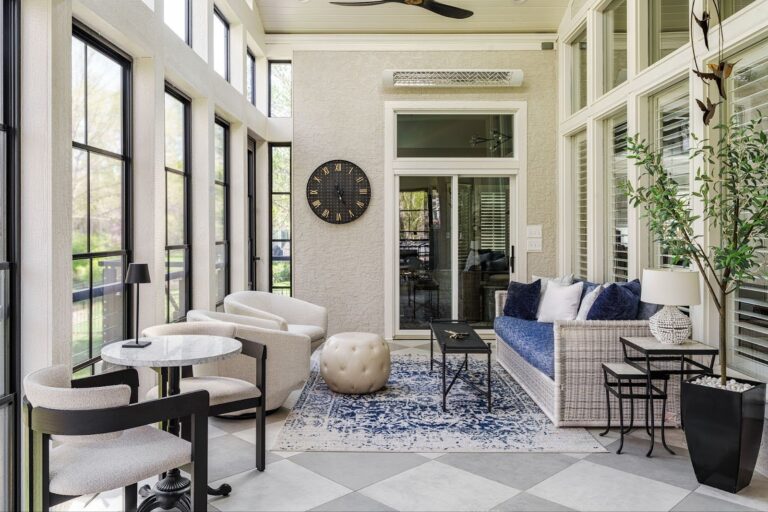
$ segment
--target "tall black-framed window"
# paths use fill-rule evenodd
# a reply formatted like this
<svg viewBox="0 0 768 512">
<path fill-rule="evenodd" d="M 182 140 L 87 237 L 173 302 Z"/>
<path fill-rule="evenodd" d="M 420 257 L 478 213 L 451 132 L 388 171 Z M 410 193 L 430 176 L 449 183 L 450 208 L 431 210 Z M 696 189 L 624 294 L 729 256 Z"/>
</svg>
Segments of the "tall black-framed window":
<svg viewBox="0 0 768 512">
<path fill-rule="evenodd" d="M 19 510 L 21 502 L 21 432 L 18 426 L 20 422 L 20 360 L 19 311 L 16 306 L 19 302 L 18 247 L 19 226 L 18 221 L 20 167 L 18 126 L 19 122 L 19 80 L 20 0 L 0 0 L 0 59 L 0 164 L 0 188 L 2 192 L 0 206 L 0 510 Z"/>
<path fill-rule="evenodd" d="M 269 61 L 268 91 L 269 95 L 268 116 L 278 118 L 290 118 L 292 115 L 292 61 L 279 61 Z"/>
<path fill-rule="evenodd" d="M 125 270 L 131 258 L 132 213 L 131 209 L 132 127 L 131 60 L 129 56 L 78 22 L 73 25 L 72 50 L 72 117 L 73 269 L 72 361 L 76 371 L 90 372 L 97 361 L 103 344 L 126 338 L 130 335 L 129 288 L 123 283 Z"/>
<path fill-rule="evenodd" d="M 165 279 L 166 295 L 166 322 L 170 323 L 183 320 L 191 306 L 191 269 L 190 190 L 191 186 L 190 171 L 191 167 L 190 128 L 190 99 L 170 84 L 166 84 L 165 101 L 165 165 L 166 199 L 166 244 L 165 251 L 166 275 Z"/>
<path fill-rule="evenodd" d="M 270 291 L 277 294 L 292 295 L 292 246 L 291 174 L 292 160 L 290 143 L 272 143 L 269 147 L 270 189 L 270 222 L 271 232 L 269 273 L 270 277 Z"/>
<path fill-rule="evenodd" d="M 230 25 L 228 21 L 221 11 L 214 4 L 213 31 L 213 66 L 215 71 L 226 80 L 230 81 Z"/>
<path fill-rule="evenodd" d="M 192 0 L 164 0 L 164 21 L 166 25 L 184 41 L 190 46 L 192 45 Z"/>
<path fill-rule="evenodd" d="M 249 48 L 247 51 L 247 81 L 246 94 L 248 99 L 251 104 L 256 105 L 256 57 Z"/>
<path fill-rule="evenodd" d="M 216 299 L 217 310 L 222 308 L 224 299 L 229 292 L 230 284 L 229 207 L 229 168 L 230 164 L 229 149 L 229 124 L 217 117 L 214 126 L 214 178 L 215 182 L 214 193 L 215 257 Z"/>
<path fill-rule="evenodd" d="M 256 192 L 256 141 L 252 138 L 248 136 L 247 156 L 248 192 L 247 196 L 248 204 L 248 249 L 249 253 L 248 260 L 248 290 L 257 290 L 257 263 L 259 260 L 257 249 L 257 214 L 256 203 L 257 199 Z"/>
</svg>

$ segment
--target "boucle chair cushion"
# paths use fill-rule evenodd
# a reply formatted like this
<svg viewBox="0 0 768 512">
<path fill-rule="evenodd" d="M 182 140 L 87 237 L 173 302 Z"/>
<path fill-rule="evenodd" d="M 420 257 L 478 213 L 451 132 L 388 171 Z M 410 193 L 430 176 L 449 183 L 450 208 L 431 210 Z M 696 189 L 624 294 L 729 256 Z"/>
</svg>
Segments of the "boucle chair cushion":
<svg viewBox="0 0 768 512">
<path fill-rule="evenodd" d="M 180 387 L 181 393 L 186 393 L 194 391 L 203 390 L 208 391 L 210 396 L 209 404 L 210 406 L 262 396 L 260 390 L 253 384 L 240 379 L 216 376 L 202 376 L 181 379 Z M 158 387 L 156 386 L 149 390 L 146 396 L 150 399 L 158 398 Z"/>
<path fill-rule="evenodd" d="M 65 443 L 53 448 L 50 454 L 50 491 L 55 494 L 71 496 L 85 495 L 123 487 L 157 475 L 168 470 L 191 462 L 191 443 L 150 426 L 144 426 L 124 431 L 120 438 L 82 443 Z"/>
<path fill-rule="evenodd" d="M 288 324 L 287 328 L 288 332 L 299 334 L 307 335 L 313 342 L 324 338 L 325 333 L 321 327 L 310 325 L 292 324 Z"/>
<path fill-rule="evenodd" d="M 389 346 L 380 336 L 372 333 L 351 332 L 333 335 L 325 344 L 320 357 L 320 372 L 326 383 L 331 390 L 339 393 L 356 394 L 365 394 L 374 392 L 385 386 L 390 375 L 391 364 Z"/>
<path fill-rule="evenodd" d="M 66 365 L 56 365 L 33 372 L 27 375 L 24 380 L 24 391 L 29 402 L 35 407 L 63 410 L 87 410 L 100 409 L 124 406 L 130 404 L 130 385 L 117 385 L 92 388 L 71 388 L 71 369 Z M 87 436 L 53 436 L 58 442 L 76 442 L 114 439 L 120 436 L 121 432 L 110 433 Z"/>
</svg>

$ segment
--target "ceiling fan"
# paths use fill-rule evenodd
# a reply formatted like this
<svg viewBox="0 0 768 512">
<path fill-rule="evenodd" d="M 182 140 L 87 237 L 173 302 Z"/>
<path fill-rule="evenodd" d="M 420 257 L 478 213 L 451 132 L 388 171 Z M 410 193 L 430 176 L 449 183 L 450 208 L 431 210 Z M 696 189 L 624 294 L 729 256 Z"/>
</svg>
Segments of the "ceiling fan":
<svg viewBox="0 0 768 512">
<path fill-rule="evenodd" d="M 471 17 L 474 13 L 471 11 L 438 2 L 434 0 L 377 0 L 373 1 L 365 1 L 351 2 L 331 1 L 332 4 L 344 6 L 370 6 L 391 3 L 396 3 L 420 7 L 439 15 L 456 19 L 463 19 Z"/>
</svg>

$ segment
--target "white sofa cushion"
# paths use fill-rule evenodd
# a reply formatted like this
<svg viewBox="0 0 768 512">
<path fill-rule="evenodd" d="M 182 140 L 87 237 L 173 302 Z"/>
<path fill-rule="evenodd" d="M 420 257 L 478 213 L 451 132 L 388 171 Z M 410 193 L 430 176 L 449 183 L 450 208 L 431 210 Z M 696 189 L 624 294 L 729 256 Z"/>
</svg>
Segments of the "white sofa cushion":
<svg viewBox="0 0 768 512">
<path fill-rule="evenodd" d="M 261 395 L 260 390 L 253 384 L 240 379 L 217 376 L 203 376 L 199 377 L 191 377 L 182 379 L 180 385 L 180 389 L 182 393 L 186 393 L 201 390 L 208 391 L 210 398 L 208 404 L 212 406 L 257 397 Z M 147 399 L 153 399 L 158 398 L 158 387 L 156 386 L 148 391 L 147 395 Z"/>
<path fill-rule="evenodd" d="M 80 496 L 124 487 L 159 474 L 168 470 L 191 462 L 191 443 L 151 426 L 144 426 L 124 431 L 119 438 L 82 443 L 64 443 L 52 449 L 50 455 L 50 491 L 56 494 L 70 496 Z"/>
<path fill-rule="evenodd" d="M 561 285 L 554 282 L 550 282 L 540 302 L 538 312 L 537 318 L 539 322 L 546 322 L 565 321 L 574 320 L 577 316 L 583 285 L 582 281 L 571 285 Z"/>
<path fill-rule="evenodd" d="M 567 274 L 562 276 L 556 277 L 545 277 L 534 275 L 532 277 L 532 281 L 530 282 L 535 282 L 537 280 L 541 280 L 541 297 L 543 297 L 549 282 L 551 282 L 560 285 L 569 285 L 573 284 L 574 278 L 574 274 Z"/>
<path fill-rule="evenodd" d="M 602 292 L 605 286 L 601 284 L 596 287 L 585 295 L 582 301 L 577 315 L 576 320 L 582 320 L 586 321 L 590 310 L 594 303 Z"/>
<path fill-rule="evenodd" d="M 297 334 L 301 334 L 309 336 L 310 340 L 314 342 L 321 339 L 326 335 L 323 329 L 317 326 L 310 325 L 292 324 L 288 324 L 287 328 L 288 332 Z"/>
</svg>

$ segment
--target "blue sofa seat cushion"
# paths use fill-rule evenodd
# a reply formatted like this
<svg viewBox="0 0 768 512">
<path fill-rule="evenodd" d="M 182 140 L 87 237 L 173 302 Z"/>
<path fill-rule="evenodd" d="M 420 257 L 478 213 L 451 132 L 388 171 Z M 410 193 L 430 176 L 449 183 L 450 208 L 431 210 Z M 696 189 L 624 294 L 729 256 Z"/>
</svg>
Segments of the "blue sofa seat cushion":
<svg viewBox="0 0 768 512">
<path fill-rule="evenodd" d="M 494 324 L 494 329 L 499 338 L 530 364 L 554 381 L 554 331 L 552 323 L 545 323 L 506 316 L 496 317 Z"/>
</svg>

